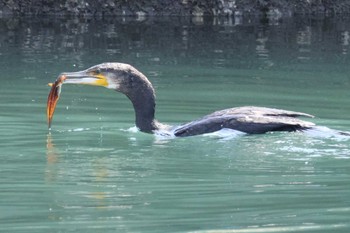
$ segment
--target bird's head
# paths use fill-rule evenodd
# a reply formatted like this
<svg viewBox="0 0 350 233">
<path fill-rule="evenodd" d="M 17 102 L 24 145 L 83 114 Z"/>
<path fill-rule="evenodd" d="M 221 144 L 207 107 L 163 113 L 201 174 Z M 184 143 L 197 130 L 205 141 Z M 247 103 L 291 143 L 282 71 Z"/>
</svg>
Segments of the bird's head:
<svg viewBox="0 0 350 233">
<path fill-rule="evenodd" d="M 152 86 L 148 79 L 140 72 L 132 66 L 124 63 L 103 63 L 91 67 L 85 70 L 76 72 L 65 72 L 60 74 L 55 82 L 48 84 L 52 87 L 48 98 L 47 107 L 47 113 L 49 128 L 50 126 L 53 115 L 61 90 L 61 86 L 64 84 L 81 84 L 86 85 L 101 86 L 106 88 L 115 90 L 124 94 L 131 99 L 135 96 L 147 89 L 153 93 L 154 91 Z"/>
<path fill-rule="evenodd" d="M 133 83 L 142 80 L 146 79 L 148 81 L 140 72 L 130 65 L 122 63 L 104 63 L 97 65 L 93 66 L 85 70 L 76 72 L 67 72 L 61 73 L 59 77 L 63 77 L 62 84 L 81 84 L 99 86 L 105 87 L 109 89 L 113 89 L 121 92 L 125 94 L 133 87 Z"/>
</svg>

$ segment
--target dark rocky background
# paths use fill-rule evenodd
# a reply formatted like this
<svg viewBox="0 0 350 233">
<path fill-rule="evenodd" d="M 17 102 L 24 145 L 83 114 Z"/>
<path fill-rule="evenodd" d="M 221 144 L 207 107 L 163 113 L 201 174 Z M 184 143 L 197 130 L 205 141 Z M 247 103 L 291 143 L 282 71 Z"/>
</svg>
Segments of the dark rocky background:
<svg viewBox="0 0 350 233">
<path fill-rule="evenodd" d="M 132 15 L 140 17 L 158 15 L 167 16 L 172 15 L 183 16 L 194 15 L 192 16 L 218 15 L 220 16 L 255 15 L 271 17 L 279 17 L 290 16 L 296 14 L 310 14 L 333 15 L 350 13 L 350 0 L 0 0 L 0 16 L 13 15 L 39 16 L 52 15 L 65 16 L 69 15 L 80 16 L 89 16 L 100 17 L 114 15 Z"/>
</svg>

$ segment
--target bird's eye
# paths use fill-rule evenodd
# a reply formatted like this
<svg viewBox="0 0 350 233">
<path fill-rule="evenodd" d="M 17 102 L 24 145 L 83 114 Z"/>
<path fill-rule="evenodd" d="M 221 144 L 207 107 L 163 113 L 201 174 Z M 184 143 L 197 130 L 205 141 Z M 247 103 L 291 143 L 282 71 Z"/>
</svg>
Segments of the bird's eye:
<svg viewBox="0 0 350 233">
<path fill-rule="evenodd" d="M 93 75 L 98 75 L 102 72 L 99 70 L 93 70 L 89 72 Z"/>
</svg>

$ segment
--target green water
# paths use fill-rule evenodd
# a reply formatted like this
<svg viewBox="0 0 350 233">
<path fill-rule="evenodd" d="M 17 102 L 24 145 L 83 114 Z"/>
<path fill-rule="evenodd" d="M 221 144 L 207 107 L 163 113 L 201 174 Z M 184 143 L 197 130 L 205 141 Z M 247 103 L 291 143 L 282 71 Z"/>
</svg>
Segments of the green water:
<svg viewBox="0 0 350 233">
<path fill-rule="evenodd" d="M 46 117 L 47 83 L 54 81 L 60 72 L 80 70 L 105 61 L 128 62 L 147 75 L 157 91 L 157 118 L 164 123 L 178 124 L 195 119 L 216 110 L 238 106 L 251 105 L 273 107 L 304 112 L 317 116 L 312 121 L 319 125 L 350 132 L 349 19 L 299 19 L 261 24 L 257 21 L 203 20 L 170 18 L 141 21 L 125 19 L 88 20 L 30 19 L 0 19 L 0 147 L 0 232 L 255 232 L 350 232 L 350 141 L 347 137 L 331 136 L 324 132 L 300 133 L 274 133 L 250 136 L 238 135 L 213 135 L 174 139 L 167 139 L 134 131 L 134 111 L 127 98 L 113 91 L 98 87 L 65 85 L 55 115 L 51 133 L 47 130 Z"/>
</svg>

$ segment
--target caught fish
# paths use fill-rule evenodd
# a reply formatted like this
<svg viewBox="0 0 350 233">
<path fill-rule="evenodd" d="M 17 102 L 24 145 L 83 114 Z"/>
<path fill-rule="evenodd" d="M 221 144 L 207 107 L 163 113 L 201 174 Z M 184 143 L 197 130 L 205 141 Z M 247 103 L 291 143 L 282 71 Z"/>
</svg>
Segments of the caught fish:
<svg viewBox="0 0 350 233">
<path fill-rule="evenodd" d="M 47 116 L 48 126 L 50 130 L 53 117 L 57 102 L 58 102 L 61 91 L 61 87 L 63 83 L 63 81 L 67 78 L 63 75 L 60 75 L 54 83 L 49 83 L 48 85 L 52 87 L 48 96 L 47 105 Z"/>
</svg>

